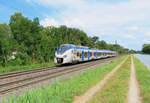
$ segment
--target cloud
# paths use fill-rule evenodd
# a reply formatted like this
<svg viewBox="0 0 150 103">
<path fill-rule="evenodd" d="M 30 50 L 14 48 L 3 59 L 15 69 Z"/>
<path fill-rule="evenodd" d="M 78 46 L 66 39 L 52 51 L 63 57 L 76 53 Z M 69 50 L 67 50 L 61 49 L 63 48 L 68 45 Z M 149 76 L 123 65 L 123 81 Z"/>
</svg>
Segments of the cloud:
<svg viewBox="0 0 150 103">
<path fill-rule="evenodd" d="M 125 28 L 128 30 L 134 31 L 138 31 L 139 29 L 139 27 L 137 26 L 132 26 Z"/>
<path fill-rule="evenodd" d="M 64 24 L 70 27 L 75 27 L 80 28 L 84 27 L 84 24 L 81 22 L 83 21 L 81 21 L 77 18 L 72 18 L 72 19 L 64 21 Z"/>
<path fill-rule="evenodd" d="M 143 42 L 149 44 L 150 44 L 150 39 L 144 39 Z"/>
<path fill-rule="evenodd" d="M 44 26 L 44 27 L 49 26 L 59 26 L 60 25 L 59 22 L 52 18 L 45 18 L 45 19 L 40 21 L 40 24 Z"/>
<path fill-rule="evenodd" d="M 150 36 L 150 32 L 146 32 L 145 34 L 146 36 Z"/>
<path fill-rule="evenodd" d="M 28 3 L 31 3 L 31 0 L 24 0 Z"/>
<path fill-rule="evenodd" d="M 134 36 L 130 34 L 127 34 L 123 36 L 126 38 L 131 39 L 135 39 L 135 37 Z"/>
<path fill-rule="evenodd" d="M 40 24 L 44 26 L 44 27 L 49 26 L 56 26 L 57 27 L 61 25 L 66 25 L 70 27 L 75 27 L 82 28 L 83 26 L 82 22 L 79 20 L 75 18 L 74 18 L 70 20 L 63 21 L 59 21 L 53 18 L 48 17 L 40 21 Z"/>
<path fill-rule="evenodd" d="M 149 0 L 131 0 L 128 2 L 122 2 L 115 4 L 109 4 L 101 2 L 93 2 L 95 3 L 88 2 L 85 0 L 30 0 L 30 2 L 35 2 L 41 5 L 44 5 L 48 7 L 51 7 L 55 9 L 63 8 L 63 10 L 59 10 L 59 12 L 57 12 L 58 17 L 63 21 L 65 21 L 61 23 L 68 22 L 66 21 L 70 22 L 75 23 L 75 26 L 77 26 L 76 23 L 78 22 L 71 22 L 74 20 L 71 18 L 76 18 L 76 20 L 82 23 L 85 29 L 86 28 L 90 28 L 89 30 L 96 28 L 103 29 L 109 26 L 109 25 L 114 27 L 115 26 L 126 24 L 130 22 L 136 22 L 145 21 L 146 17 L 148 19 L 150 18 L 148 17 L 150 15 L 147 10 L 149 9 L 149 5 L 148 5 L 150 2 Z M 132 30 L 136 30 L 140 29 L 136 26 L 132 26 L 134 27 L 129 27 L 128 29 Z M 69 23 L 65 23 L 69 25 L 71 24 Z M 60 16 L 59 14 L 60 12 Z M 146 16 L 147 14 L 148 16 Z M 69 21 L 70 20 L 72 21 Z"/>
</svg>

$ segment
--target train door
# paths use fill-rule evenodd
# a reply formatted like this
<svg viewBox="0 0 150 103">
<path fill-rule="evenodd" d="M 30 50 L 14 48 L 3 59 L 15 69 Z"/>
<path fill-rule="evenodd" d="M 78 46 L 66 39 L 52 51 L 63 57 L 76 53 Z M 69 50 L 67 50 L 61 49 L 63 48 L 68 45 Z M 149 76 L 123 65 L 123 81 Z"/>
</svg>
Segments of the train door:
<svg viewBox="0 0 150 103">
<path fill-rule="evenodd" d="M 88 50 L 88 60 L 90 60 L 90 52 Z"/>
<path fill-rule="evenodd" d="M 97 50 L 96 52 L 96 60 L 97 58 Z"/>
<path fill-rule="evenodd" d="M 84 51 L 82 51 L 82 61 L 84 61 Z"/>
</svg>

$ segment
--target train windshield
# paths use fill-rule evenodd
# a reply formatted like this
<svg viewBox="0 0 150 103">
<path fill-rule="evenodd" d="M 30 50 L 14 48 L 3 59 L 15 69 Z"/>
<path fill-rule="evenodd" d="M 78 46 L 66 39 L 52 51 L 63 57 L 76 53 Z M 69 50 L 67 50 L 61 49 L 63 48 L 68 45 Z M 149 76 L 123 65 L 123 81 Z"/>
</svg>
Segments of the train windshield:
<svg viewBox="0 0 150 103">
<path fill-rule="evenodd" d="M 63 46 L 59 46 L 61 47 L 57 49 L 57 54 L 63 54 L 69 47 L 66 45 L 61 45 Z"/>
</svg>

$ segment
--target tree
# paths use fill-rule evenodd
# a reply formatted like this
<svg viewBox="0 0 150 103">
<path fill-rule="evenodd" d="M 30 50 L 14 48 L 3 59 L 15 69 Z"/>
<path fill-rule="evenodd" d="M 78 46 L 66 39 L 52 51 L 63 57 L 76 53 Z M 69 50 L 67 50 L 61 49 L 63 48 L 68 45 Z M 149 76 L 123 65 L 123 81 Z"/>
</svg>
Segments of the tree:
<svg viewBox="0 0 150 103">
<path fill-rule="evenodd" d="M 11 54 L 11 47 L 12 49 L 11 42 L 12 41 L 11 38 L 12 37 L 11 32 L 9 26 L 6 24 L 0 24 L 0 65 L 1 63 L 4 67 L 6 65 L 8 61 Z"/>
<path fill-rule="evenodd" d="M 142 50 L 143 53 L 150 54 L 150 44 L 144 44 Z"/>
<path fill-rule="evenodd" d="M 37 48 L 41 40 L 42 36 L 40 33 L 41 29 L 42 30 L 40 25 L 39 22 L 38 18 L 34 18 L 34 20 L 32 21 L 25 17 L 23 17 L 21 13 L 15 13 L 15 14 L 11 16 L 10 20 L 10 24 L 9 24 L 11 28 L 11 30 L 15 40 L 16 40 L 19 45 L 23 45 L 25 49 L 26 48 L 28 48 L 24 50 L 28 50 L 24 52 L 31 57 L 32 62 L 34 62 L 36 59 L 35 55 L 36 55 L 35 53 L 38 49 Z M 19 50 L 21 49 L 16 49 Z"/>
<path fill-rule="evenodd" d="M 104 40 L 100 40 L 102 41 L 98 41 L 96 44 L 96 47 L 99 49 L 108 49 L 108 45 Z"/>
</svg>

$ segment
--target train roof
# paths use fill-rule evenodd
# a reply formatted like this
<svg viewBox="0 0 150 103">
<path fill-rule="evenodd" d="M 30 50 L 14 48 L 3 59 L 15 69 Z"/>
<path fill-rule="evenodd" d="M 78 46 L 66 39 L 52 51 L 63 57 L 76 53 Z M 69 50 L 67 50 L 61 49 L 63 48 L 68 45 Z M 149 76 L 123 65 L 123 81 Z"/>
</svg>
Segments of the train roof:
<svg viewBox="0 0 150 103">
<path fill-rule="evenodd" d="M 85 46 L 78 46 L 71 44 L 63 44 L 60 46 L 65 45 L 69 46 L 69 48 L 81 49 L 84 50 L 82 49 L 91 51 L 92 50 L 102 52 L 112 53 L 116 53 L 116 51 L 114 51 L 102 49 L 89 48 Z"/>
</svg>

